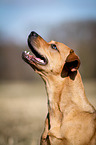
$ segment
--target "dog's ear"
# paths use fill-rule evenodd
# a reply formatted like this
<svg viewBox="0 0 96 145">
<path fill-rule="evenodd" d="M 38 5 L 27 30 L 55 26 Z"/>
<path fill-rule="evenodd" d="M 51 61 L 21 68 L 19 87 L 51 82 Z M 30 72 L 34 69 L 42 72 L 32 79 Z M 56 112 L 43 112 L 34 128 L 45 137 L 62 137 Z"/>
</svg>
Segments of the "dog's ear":
<svg viewBox="0 0 96 145">
<path fill-rule="evenodd" d="M 75 54 L 73 50 L 71 50 L 69 55 L 67 57 L 63 68 L 61 76 L 62 75 L 64 76 L 68 75 L 69 72 L 74 72 L 78 70 L 76 69 L 78 69 L 80 65 L 80 61 L 79 57 Z"/>
<path fill-rule="evenodd" d="M 69 71 L 73 72 L 77 70 L 78 69 L 80 65 L 80 61 L 79 57 L 75 54 L 73 50 L 71 50 L 70 53 L 66 59 L 65 64 L 65 68 Z"/>
</svg>

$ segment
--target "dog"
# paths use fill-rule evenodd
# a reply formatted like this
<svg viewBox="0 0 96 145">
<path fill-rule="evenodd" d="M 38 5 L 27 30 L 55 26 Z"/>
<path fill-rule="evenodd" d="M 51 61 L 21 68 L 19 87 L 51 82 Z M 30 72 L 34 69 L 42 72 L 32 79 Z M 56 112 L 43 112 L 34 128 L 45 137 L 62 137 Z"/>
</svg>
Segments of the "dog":
<svg viewBox="0 0 96 145">
<path fill-rule="evenodd" d="M 52 41 L 48 43 L 39 35 L 36 32 L 32 31 L 29 36 L 28 39 L 28 43 L 29 47 L 33 53 L 35 55 L 31 55 L 28 51 L 27 53 L 26 51 L 22 53 L 22 57 L 26 63 L 27 62 L 34 70 L 34 71 L 40 75 L 44 81 L 46 86 L 48 98 L 48 113 L 46 118 L 45 123 L 44 131 L 41 137 L 40 145 L 96 145 L 96 113 L 95 109 L 89 102 L 85 94 L 84 88 L 79 71 L 78 70 L 80 65 L 80 61 L 79 57 L 75 54 L 74 50 L 69 48 L 69 47 L 62 43 L 58 42 L 52 40 Z"/>
</svg>

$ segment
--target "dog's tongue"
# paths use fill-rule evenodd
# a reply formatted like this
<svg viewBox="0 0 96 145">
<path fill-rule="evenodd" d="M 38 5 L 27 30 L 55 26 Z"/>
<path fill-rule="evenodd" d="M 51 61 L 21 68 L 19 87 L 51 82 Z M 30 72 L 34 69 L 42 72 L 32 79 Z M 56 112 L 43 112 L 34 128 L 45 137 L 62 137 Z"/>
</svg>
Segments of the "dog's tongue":
<svg viewBox="0 0 96 145">
<path fill-rule="evenodd" d="M 33 58 L 39 62 L 43 63 L 45 62 L 41 59 L 28 54 L 27 55 L 32 59 Z"/>
<path fill-rule="evenodd" d="M 44 61 L 39 58 L 34 58 L 39 62 L 44 63 Z"/>
</svg>

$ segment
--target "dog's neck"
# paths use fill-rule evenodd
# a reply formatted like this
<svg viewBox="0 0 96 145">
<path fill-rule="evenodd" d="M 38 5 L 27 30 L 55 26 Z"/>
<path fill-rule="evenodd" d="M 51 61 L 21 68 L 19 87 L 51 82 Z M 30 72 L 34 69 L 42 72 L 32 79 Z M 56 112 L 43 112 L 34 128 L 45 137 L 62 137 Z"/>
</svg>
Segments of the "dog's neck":
<svg viewBox="0 0 96 145">
<path fill-rule="evenodd" d="M 60 111 L 60 108 L 62 105 L 63 109 L 66 109 L 66 107 L 69 103 L 73 103 L 74 104 L 80 109 L 82 110 L 80 111 L 93 112 L 94 110 L 93 106 L 91 106 L 87 99 L 86 95 L 85 94 L 84 87 L 78 70 L 76 75 L 73 80 L 72 77 L 68 76 L 69 77 L 62 78 L 62 77 L 58 75 L 58 76 L 51 75 L 46 78 L 48 79 L 45 79 L 47 91 L 48 97 L 49 111 L 51 110 L 49 109 L 58 110 Z M 63 107 L 62 104 L 60 103 L 62 99 L 63 101 Z"/>
<path fill-rule="evenodd" d="M 55 75 L 42 76 L 46 84 L 47 93 L 48 97 L 48 110 L 50 119 L 51 128 L 54 128 L 58 123 L 59 128 L 62 123 L 63 118 L 64 118 L 68 117 L 70 113 L 75 112 L 74 110 L 79 110 L 79 112 L 85 111 L 88 112 L 92 113 L 96 110 L 90 104 L 88 101 L 86 96 L 85 93 L 83 85 L 81 78 L 81 77 L 78 71 L 77 72 L 74 76 L 74 72 L 73 74 L 73 78 L 72 76 L 68 76 L 64 78 L 63 79 L 60 75 L 54 76 Z"/>
</svg>

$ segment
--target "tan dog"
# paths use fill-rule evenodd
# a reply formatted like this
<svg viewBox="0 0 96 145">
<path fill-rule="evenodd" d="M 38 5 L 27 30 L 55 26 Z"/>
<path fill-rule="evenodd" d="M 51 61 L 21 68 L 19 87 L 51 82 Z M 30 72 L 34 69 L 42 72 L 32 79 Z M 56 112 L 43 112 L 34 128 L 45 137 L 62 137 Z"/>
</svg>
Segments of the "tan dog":
<svg viewBox="0 0 96 145">
<path fill-rule="evenodd" d="M 30 48 L 35 55 L 35 56 L 30 55 L 29 52 L 23 52 L 22 56 L 25 61 L 32 66 L 33 69 L 42 77 L 45 82 L 47 90 L 48 98 L 48 114 L 45 123 L 45 128 L 41 138 L 41 145 L 96 145 L 96 112 L 94 108 L 88 101 L 85 94 L 84 89 L 80 75 L 78 69 L 80 65 L 80 61 L 78 57 L 74 52 L 74 51 L 65 45 L 61 43 L 53 41 L 52 41 L 48 43 L 43 39 L 37 33 L 33 32 L 32 31 L 28 38 L 28 43 Z"/>
</svg>

